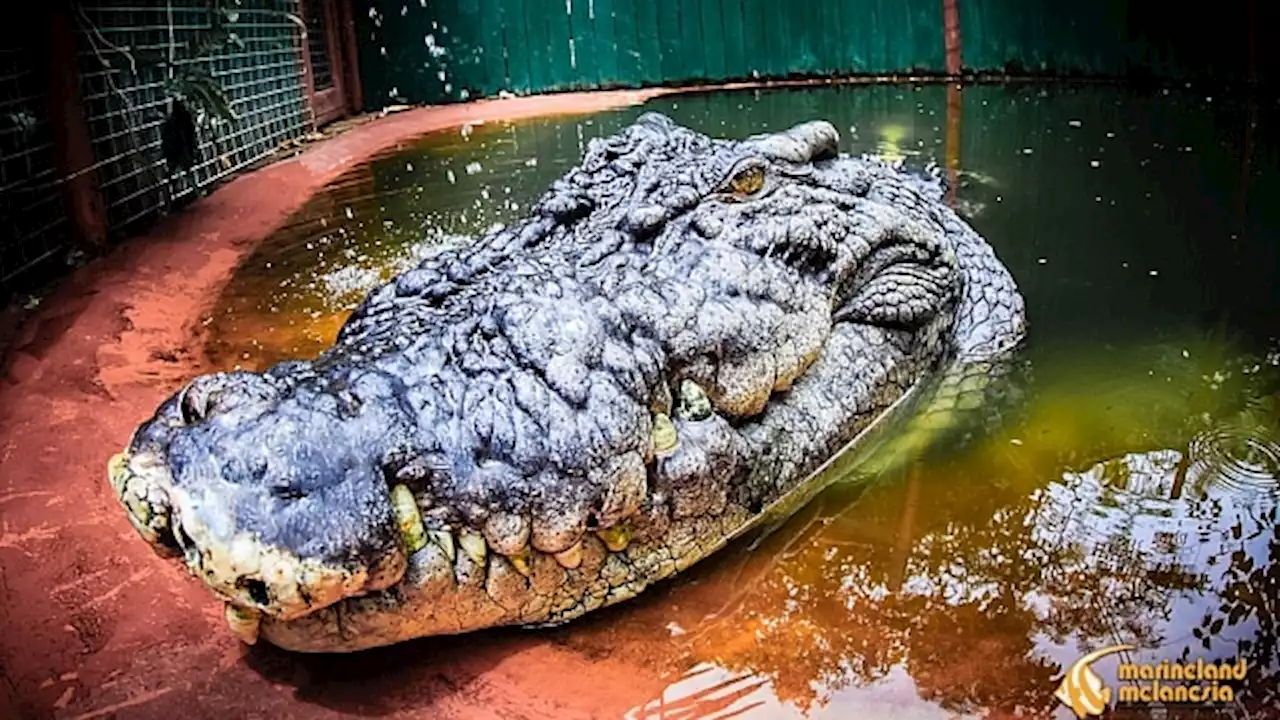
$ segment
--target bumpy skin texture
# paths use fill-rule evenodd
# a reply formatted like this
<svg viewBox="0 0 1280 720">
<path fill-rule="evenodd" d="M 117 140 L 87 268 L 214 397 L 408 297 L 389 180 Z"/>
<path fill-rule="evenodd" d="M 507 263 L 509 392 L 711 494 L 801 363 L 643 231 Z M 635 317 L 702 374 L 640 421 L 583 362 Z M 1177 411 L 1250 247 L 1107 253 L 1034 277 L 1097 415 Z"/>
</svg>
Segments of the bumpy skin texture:
<svg viewBox="0 0 1280 720">
<path fill-rule="evenodd" d="M 190 570 L 230 604 L 229 617 L 241 636 L 304 651 L 342 651 L 499 625 L 558 623 L 627 597 L 709 555 L 803 482 L 926 377 L 948 364 L 992 362 L 1011 350 L 1024 335 L 1023 299 L 989 246 L 942 203 L 938 183 L 870 160 L 839 155 L 837 130 L 823 121 L 741 141 L 714 140 L 651 113 L 615 137 L 593 141 L 579 167 L 557 182 L 524 220 L 430 259 L 370 294 L 345 325 L 334 347 L 313 361 L 285 363 L 263 372 L 201 376 L 160 407 L 111 466 L 111 481 L 139 532 L 161 551 L 182 553 Z"/>
</svg>

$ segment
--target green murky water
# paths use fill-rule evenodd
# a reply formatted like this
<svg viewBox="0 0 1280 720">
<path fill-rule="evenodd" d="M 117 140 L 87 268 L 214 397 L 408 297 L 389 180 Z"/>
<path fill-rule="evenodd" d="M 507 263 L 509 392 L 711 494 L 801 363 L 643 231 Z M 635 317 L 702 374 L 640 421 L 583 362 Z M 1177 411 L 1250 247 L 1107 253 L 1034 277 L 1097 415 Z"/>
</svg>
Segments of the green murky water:
<svg viewBox="0 0 1280 720">
<path fill-rule="evenodd" d="M 1109 88 L 971 87 L 959 93 L 940 86 L 808 89 L 673 96 L 612 113 L 475 127 L 427 136 L 346 174 L 243 264 L 210 320 L 210 353 L 220 365 L 252 367 L 320 351 L 364 292 L 441 243 L 513 219 L 579 158 L 588 138 L 613 133 L 645 109 L 657 109 L 710 134 L 740 136 L 825 117 L 842 129 L 844 149 L 942 165 L 956 181 L 953 203 L 995 246 L 1027 297 L 1032 332 L 1018 398 L 997 428 L 951 435 L 922 454 L 899 442 L 880 452 L 886 469 L 867 479 L 845 462 L 831 472 L 862 481 L 838 483 L 757 545 L 742 543 L 634 602 L 556 632 L 561 642 L 635 663 L 667 680 L 661 696 L 635 698 L 631 717 L 1075 717 L 1052 696 L 1065 669 L 1085 652 L 1120 643 L 1137 648 L 1096 662 L 1093 669 L 1114 689 L 1118 663 L 1247 658 L 1249 677 L 1235 685 L 1239 701 L 1215 711 L 1264 718 L 1280 706 L 1280 525 L 1277 521 L 1280 478 L 1280 209 L 1267 206 L 1280 187 L 1274 141 L 1250 104 L 1188 93 L 1135 95 Z"/>
</svg>

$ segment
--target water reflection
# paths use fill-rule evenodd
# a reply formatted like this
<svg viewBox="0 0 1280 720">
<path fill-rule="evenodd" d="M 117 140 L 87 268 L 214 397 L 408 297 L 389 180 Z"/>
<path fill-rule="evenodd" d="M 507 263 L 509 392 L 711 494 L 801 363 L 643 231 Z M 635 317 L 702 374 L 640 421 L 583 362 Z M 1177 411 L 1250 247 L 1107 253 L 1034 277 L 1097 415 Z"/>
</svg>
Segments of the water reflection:
<svg viewBox="0 0 1280 720">
<path fill-rule="evenodd" d="M 621 631 L 597 620 L 575 643 L 642 644 L 651 663 L 674 677 L 666 693 L 634 710 L 631 717 L 721 717 L 738 710 L 771 708 L 770 716 L 891 716 L 948 717 L 986 714 L 1063 715 L 1051 693 L 1064 668 L 1088 650 L 1125 642 L 1141 648 L 1120 662 L 1247 657 L 1253 666 L 1244 693 L 1254 714 L 1276 707 L 1276 564 L 1280 559 L 1275 493 L 1256 483 L 1249 492 L 1227 477 L 1232 466 L 1268 467 L 1272 480 L 1280 415 L 1252 407 L 1276 387 L 1275 367 L 1259 378 L 1207 402 L 1157 409 L 1142 450 L 1126 450 L 1125 427 L 1097 428 L 1086 415 L 1043 416 L 1078 393 L 1097 394 L 1099 409 L 1115 397 L 1100 384 L 1081 377 L 1038 377 L 1024 412 L 990 435 L 903 459 L 871 485 L 846 484 L 832 489 L 754 551 L 738 548 L 690 588 L 681 587 L 626 614 Z M 1211 451 L 1218 461 L 1205 461 L 1207 437 L 1247 434 L 1255 452 L 1241 457 L 1227 444 Z M 1101 459 L 1077 465 L 1063 462 L 1080 456 L 1080 437 L 1089 436 Z M 1218 430 L 1196 432 L 1204 413 L 1218 418 Z M 1189 361 L 1176 380 L 1189 382 L 1200 369 Z M 1095 667 L 1115 687 L 1114 663 Z"/>
<path fill-rule="evenodd" d="M 1275 191 L 1274 146 L 1223 98 L 1127 95 L 1115 89 L 876 87 L 673 96 L 636 108 L 584 118 L 489 124 L 425 137 L 345 176 L 245 261 L 210 320 L 210 354 L 223 367 L 256 367 L 322 350 L 366 289 L 440 247 L 514 218 L 578 159 L 589 138 L 614 132 L 644 109 L 658 109 L 707 132 L 738 137 L 821 116 L 838 123 L 847 149 L 943 166 L 954 183 L 953 202 L 996 246 L 1026 295 L 1033 333 L 1018 374 L 980 417 L 922 416 L 904 424 L 870 456 L 845 457 L 831 469 L 833 485 L 781 527 L 743 542 L 633 602 L 547 635 L 594 656 L 605 652 L 670 680 L 663 695 L 636 702 L 631 718 L 772 717 L 1072 717 L 1051 695 L 1065 667 L 1088 650 L 1122 642 L 1140 649 L 1094 665 L 1113 687 L 1117 662 L 1244 655 L 1252 662 L 1240 710 L 1256 718 L 1277 715 L 1280 530 L 1276 520 L 1280 468 L 1279 285 L 1275 206 L 1243 200 Z"/>
</svg>

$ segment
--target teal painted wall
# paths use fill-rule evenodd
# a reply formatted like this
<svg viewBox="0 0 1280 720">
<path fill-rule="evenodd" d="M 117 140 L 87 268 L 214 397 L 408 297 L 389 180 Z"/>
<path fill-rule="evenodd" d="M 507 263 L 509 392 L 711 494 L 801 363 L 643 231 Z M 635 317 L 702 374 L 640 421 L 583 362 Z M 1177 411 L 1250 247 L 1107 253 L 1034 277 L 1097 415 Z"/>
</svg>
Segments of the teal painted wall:
<svg viewBox="0 0 1280 720">
<path fill-rule="evenodd" d="M 357 0 L 361 71 L 370 108 L 396 102 L 448 102 L 493 95 L 503 90 L 517 94 L 573 89 L 627 87 L 698 81 L 905 71 L 936 73 L 944 71 L 941 0 L 712 0 Z"/>
<path fill-rule="evenodd" d="M 362 76 L 369 108 L 400 102 L 431 103 L 462 101 L 505 92 L 519 93 L 765 78 L 900 73 L 941 74 L 945 71 L 943 0 L 355 0 Z M 1223 0 L 1213 7 L 1185 14 L 1154 0 L 1077 0 L 1070 2 L 1015 0 L 957 0 L 965 71 L 1115 75 L 1141 71 L 1162 75 L 1245 73 L 1248 30 L 1246 5 L 1257 0 Z"/>
<path fill-rule="evenodd" d="M 1069 2 L 1029 2 L 1025 0 L 958 0 L 964 65 L 971 70 L 1102 75 L 1117 75 L 1137 72 L 1164 77 L 1213 77 L 1229 79 L 1247 72 L 1251 18 L 1249 7 L 1259 0 L 1219 0 L 1186 13 L 1164 0 L 1073 0 Z"/>
</svg>

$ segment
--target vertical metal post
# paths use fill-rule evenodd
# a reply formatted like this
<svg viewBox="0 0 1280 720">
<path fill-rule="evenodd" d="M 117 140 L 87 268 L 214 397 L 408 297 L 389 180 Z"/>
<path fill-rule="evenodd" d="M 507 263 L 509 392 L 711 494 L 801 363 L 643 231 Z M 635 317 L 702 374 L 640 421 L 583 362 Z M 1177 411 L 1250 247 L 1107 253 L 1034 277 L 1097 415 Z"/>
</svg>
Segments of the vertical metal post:
<svg viewBox="0 0 1280 720">
<path fill-rule="evenodd" d="M 107 235 L 106 211 L 95 173 L 92 143 L 80 90 L 73 9 L 70 0 L 56 0 L 48 10 L 49 53 L 44 59 L 43 70 L 47 79 L 47 104 L 53 136 L 53 152 L 56 171 L 63 180 L 63 190 L 69 218 L 76 242 L 86 248 L 99 248 L 105 244 Z"/>
<path fill-rule="evenodd" d="M 959 175 L 961 168 L 961 153 L 962 137 L 961 132 L 962 110 L 962 88 L 958 82 L 947 82 L 947 101 L 945 127 L 945 168 L 948 182 L 947 201 L 952 208 L 956 206 Z"/>
<path fill-rule="evenodd" d="M 303 0 L 299 0 L 297 4 L 297 15 L 302 21 L 302 29 L 298 36 L 298 48 L 302 61 L 302 68 L 304 79 L 304 88 L 307 110 L 310 115 L 310 122 L 307 129 L 313 131 L 318 127 L 319 123 L 315 105 L 315 85 L 310 53 L 307 3 Z"/>
<path fill-rule="evenodd" d="M 958 10 L 958 0 L 943 0 L 944 40 L 946 71 L 948 75 L 954 78 L 959 77 L 963 69 L 961 46 L 960 24 Z"/>
<path fill-rule="evenodd" d="M 345 77 L 344 92 L 348 112 L 354 114 L 363 110 L 364 106 L 363 90 L 358 53 L 358 42 L 353 11 L 353 0 L 338 0 L 339 9 L 338 18 L 342 50 L 340 54 Z"/>
</svg>

